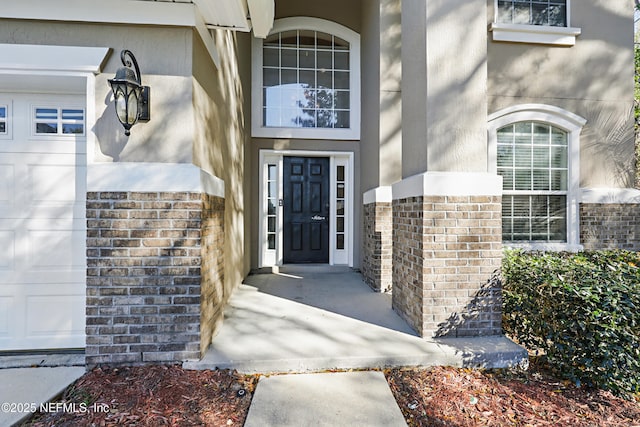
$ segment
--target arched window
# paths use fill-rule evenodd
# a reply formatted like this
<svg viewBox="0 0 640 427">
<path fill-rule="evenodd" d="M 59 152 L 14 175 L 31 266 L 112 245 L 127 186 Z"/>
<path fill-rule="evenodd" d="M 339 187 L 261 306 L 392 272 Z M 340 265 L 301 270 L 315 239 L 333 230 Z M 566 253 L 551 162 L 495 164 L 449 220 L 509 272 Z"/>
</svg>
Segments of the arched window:
<svg viewBox="0 0 640 427">
<path fill-rule="evenodd" d="M 559 108 L 543 105 L 529 104 L 506 109 L 489 116 L 489 169 L 503 177 L 502 221 L 503 239 L 506 243 L 542 249 L 568 249 L 579 244 L 578 196 L 579 192 L 579 134 L 586 120 Z"/>
<path fill-rule="evenodd" d="M 331 139 L 360 139 L 360 99 L 359 38 L 358 34 L 336 23 L 314 18 L 285 18 L 275 21 L 273 30 L 265 40 L 254 39 L 253 52 L 252 135 L 256 137 L 273 137 Z"/>
</svg>

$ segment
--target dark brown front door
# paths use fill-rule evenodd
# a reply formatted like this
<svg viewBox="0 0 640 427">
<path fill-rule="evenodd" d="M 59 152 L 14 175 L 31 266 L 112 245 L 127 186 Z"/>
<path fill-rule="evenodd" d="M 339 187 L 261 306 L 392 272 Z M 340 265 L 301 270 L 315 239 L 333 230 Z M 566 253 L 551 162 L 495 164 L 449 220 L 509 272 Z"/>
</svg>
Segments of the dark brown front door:
<svg viewBox="0 0 640 427">
<path fill-rule="evenodd" d="M 284 174 L 283 178 L 284 194 L 284 263 L 329 263 L 329 158 L 307 157 L 284 157 Z"/>
</svg>

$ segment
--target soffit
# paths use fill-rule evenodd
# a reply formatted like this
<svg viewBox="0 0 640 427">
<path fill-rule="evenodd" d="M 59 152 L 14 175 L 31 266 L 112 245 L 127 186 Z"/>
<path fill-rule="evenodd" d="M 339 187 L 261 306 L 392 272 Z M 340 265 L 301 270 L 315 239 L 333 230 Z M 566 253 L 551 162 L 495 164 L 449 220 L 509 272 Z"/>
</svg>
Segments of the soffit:
<svg viewBox="0 0 640 427">
<path fill-rule="evenodd" d="M 255 36 L 263 38 L 267 36 L 273 24 L 275 7 L 275 0 L 132 0 L 135 1 L 149 1 L 171 3 L 192 3 L 197 6 L 201 14 L 206 25 L 213 28 L 223 28 L 249 32 L 253 28 Z"/>
<path fill-rule="evenodd" d="M 14 2 L 6 2 L 0 9 L 0 18 L 39 20 L 89 22 L 155 25 L 197 26 L 202 25 L 208 28 L 221 28 L 248 32 L 253 28 L 255 36 L 263 38 L 267 36 L 273 24 L 275 5 L 275 0 L 108 0 L 23 0 Z"/>
</svg>

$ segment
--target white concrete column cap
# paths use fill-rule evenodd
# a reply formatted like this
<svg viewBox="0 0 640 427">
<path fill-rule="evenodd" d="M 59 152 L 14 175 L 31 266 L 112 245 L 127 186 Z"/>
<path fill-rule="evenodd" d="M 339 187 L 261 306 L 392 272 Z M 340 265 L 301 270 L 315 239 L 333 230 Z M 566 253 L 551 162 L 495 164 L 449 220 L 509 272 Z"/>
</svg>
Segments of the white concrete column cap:
<svg viewBox="0 0 640 427">
<path fill-rule="evenodd" d="M 498 196 L 502 195 L 502 177 L 497 175 L 479 172 L 426 172 L 406 178 L 392 186 L 392 200 L 398 200 L 410 197 L 433 196 Z"/>
<path fill-rule="evenodd" d="M 223 180 L 204 171 L 192 164 L 158 163 L 133 163 L 118 162 L 114 163 L 95 163 L 87 166 L 87 191 L 93 192 L 102 191 L 145 192 L 199 192 L 223 198 L 225 197 L 225 184 Z"/>
</svg>

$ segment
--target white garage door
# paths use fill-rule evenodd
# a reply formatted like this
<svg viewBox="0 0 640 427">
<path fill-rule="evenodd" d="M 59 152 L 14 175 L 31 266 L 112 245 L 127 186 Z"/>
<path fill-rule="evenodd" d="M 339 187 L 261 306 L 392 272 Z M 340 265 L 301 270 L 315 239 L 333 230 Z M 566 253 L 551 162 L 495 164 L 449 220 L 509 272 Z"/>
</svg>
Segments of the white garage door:
<svg viewBox="0 0 640 427">
<path fill-rule="evenodd" d="M 8 94 L 0 94 L 0 351 L 13 350 L 74 348 L 85 347 L 85 245 L 86 151 L 85 96 Z"/>
</svg>

